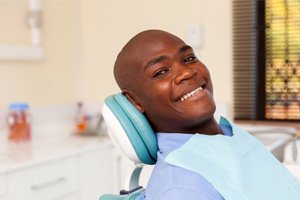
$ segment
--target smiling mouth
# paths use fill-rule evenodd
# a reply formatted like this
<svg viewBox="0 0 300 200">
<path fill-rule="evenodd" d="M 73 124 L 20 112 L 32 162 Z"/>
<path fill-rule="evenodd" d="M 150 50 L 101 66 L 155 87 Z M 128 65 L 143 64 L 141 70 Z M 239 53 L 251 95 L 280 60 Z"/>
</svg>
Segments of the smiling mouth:
<svg viewBox="0 0 300 200">
<path fill-rule="evenodd" d="M 183 102 L 193 96 L 197 94 L 203 90 L 205 86 L 205 84 L 188 93 L 184 95 L 180 98 L 179 97 L 178 102 Z"/>
</svg>

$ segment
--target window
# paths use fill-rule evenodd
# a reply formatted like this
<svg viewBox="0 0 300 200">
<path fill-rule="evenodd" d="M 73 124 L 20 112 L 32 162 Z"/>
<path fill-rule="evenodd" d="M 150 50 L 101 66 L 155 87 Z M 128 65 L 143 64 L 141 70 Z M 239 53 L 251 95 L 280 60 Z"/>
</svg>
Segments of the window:
<svg viewBox="0 0 300 200">
<path fill-rule="evenodd" d="M 266 0 L 266 14 L 265 18 L 266 28 L 266 76 L 266 113 L 265 115 L 267 119 L 300 119 L 299 114 L 300 116 L 300 1 L 282 0 Z"/>
<path fill-rule="evenodd" d="M 271 120 L 300 121 L 300 0 L 243 0 L 233 0 L 233 51 L 234 85 L 234 111 L 235 119 Z"/>
</svg>

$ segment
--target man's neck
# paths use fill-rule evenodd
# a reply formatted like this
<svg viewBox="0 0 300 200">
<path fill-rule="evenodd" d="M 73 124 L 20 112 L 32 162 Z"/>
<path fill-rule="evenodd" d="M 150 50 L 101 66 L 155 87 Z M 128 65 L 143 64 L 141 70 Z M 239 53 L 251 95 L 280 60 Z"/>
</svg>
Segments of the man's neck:
<svg viewBox="0 0 300 200">
<path fill-rule="evenodd" d="M 209 135 L 224 134 L 222 129 L 215 119 L 213 118 L 209 120 L 208 120 L 197 127 L 195 127 L 195 129 L 191 132 L 197 133 Z"/>
<path fill-rule="evenodd" d="M 187 124 L 181 128 L 178 128 L 178 127 L 173 130 L 166 131 L 162 130 L 158 131 L 159 132 L 165 132 L 165 133 L 169 132 L 174 133 L 193 134 L 197 133 L 201 134 L 212 135 L 220 134 L 224 134 L 222 129 L 215 119 L 213 117 L 209 119 L 193 126 L 191 124 Z"/>
</svg>

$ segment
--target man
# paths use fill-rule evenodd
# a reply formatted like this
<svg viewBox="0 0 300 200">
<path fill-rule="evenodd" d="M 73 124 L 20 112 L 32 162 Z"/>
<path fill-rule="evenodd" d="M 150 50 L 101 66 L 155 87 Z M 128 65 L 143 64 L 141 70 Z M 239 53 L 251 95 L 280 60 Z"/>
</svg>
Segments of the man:
<svg viewBox="0 0 300 200">
<path fill-rule="evenodd" d="M 178 147 L 188 140 L 192 133 L 217 134 L 223 134 L 223 130 L 214 119 L 215 104 L 213 98 L 213 88 L 209 73 L 205 65 L 198 60 L 194 53 L 192 48 L 184 43 L 181 39 L 169 33 L 158 30 L 149 30 L 140 33 L 130 40 L 120 53 L 115 63 L 114 72 L 115 78 L 122 91 L 136 108 L 146 115 L 153 128 L 158 134 L 158 143 L 159 147 L 158 160 L 155 168 L 146 190 L 146 199 L 212 199 L 214 200 L 223 199 L 221 195 L 214 189 L 212 185 L 201 176 L 193 172 L 167 164 L 163 161 L 165 156 L 174 149 Z"/>
<path fill-rule="evenodd" d="M 213 98 L 213 89 L 209 73 L 206 67 L 196 57 L 192 48 L 186 45 L 182 40 L 175 36 L 165 32 L 157 30 L 150 30 L 141 33 L 134 37 L 121 51 L 116 61 L 114 72 L 116 80 L 122 91 L 133 104 L 143 113 L 147 116 L 155 130 L 161 132 L 171 132 L 190 133 L 201 132 L 211 134 L 222 133 L 222 131 L 213 117 L 215 106 Z"/>
<path fill-rule="evenodd" d="M 157 162 L 147 186 L 146 191 L 139 199 L 154 200 L 164 200 L 168 199 L 185 200 L 199 199 L 203 200 L 244 199 L 254 200 L 257 195 L 261 199 L 275 199 L 259 187 L 256 187 L 257 179 L 253 180 L 250 184 L 253 188 L 248 189 L 247 181 L 244 177 L 243 166 L 248 166 L 247 160 L 252 164 L 271 157 L 270 153 L 261 148 L 255 149 L 254 156 L 250 155 L 249 159 L 243 154 L 236 159 L 235 155 L 240 153 L 238 148 L 250 151 L 253 145 L 258 146 L 255 141 L 247 136 L 236 134 L 236 128 L 227 123 L 217 123 L 213 116 L 216 108 L 213 98 L 213 87 L 209 72 L 205 65 L 198 60 L 191 47 L 187 45 L 179 38 L 169 33 L 159 30 L 148 30 L 138 34 L 129 41 L 120 52 L 115 63 L 114 70 L 115 78 L 123 93 L 134 106 L 147 117 L 157 135 L 159 151 L 157 157 Z M 259 167 L 253 171 L 263 182 L 264 186 L 272 185 L 272 174 L 268 167 L 272 168 L 279 165 L 274 157 L 262 164 L 266 169 Z M 226 171 L 230 171 L 227 184 L 227 174 L 224 182 L 224 176 L 215 180 L 214 175 L 219 173 L 218 169 Z M 241 145 L 235 149 L 230 147 L 241 142 L 236 139 L 242 136 L 241 140 L 250 141 L 251 146 Z M 197 141 L 196 133 L 210 137 L 200 138 L 207 143 Z M 209 173 L 213 171 L 212 175 L 203 172 L 202 165 L 205 167 L 206 161 L 214 163 L 203 169 Z M 185 151 L 186 146 L 191 147 L 190 143 L 196 140 L 196 147 Z M 180 154 L 176 154 L 177 150 L 185 150 L 184 156 L 177 159 Z M 188 163 L 195 159 L 196 170 L 191 164 L 182 163 L 180 159 Z M 202 145 L 208 152 L 201 152 L 197 145 Z M 289 200 L 300 199 L 298 192 L 296 198 L 288 196 Z M 246 170 L 246 174 L 251 175 L 252 167 Z M 228 157 L 233 167 L 228 164 L 227 160 L 221 157 Z M 266 157 L 252 158 L 261 153 Z M 294 188 L 294 181 L 288 177 L 289 182 L 293 182 L 291 188 Z M 222 146 L 224 141 L 229 143 L 224 143 L 226 147 L 223 152 Z M 279 168 L 280 173 L 285 174 L 284 169 Z M 187 159 L 183 158 L 190 155 L 196 155 Z M 265 189 L 273 192 L 273 187 Z M 219 154 L 213 152 L 219 148 Z M 265 173 L 269 173 L 266 178 L 263 177 Z M 215 135 L 222 136 L 216 139 Z M 277 187 L 282 189 L 282 184 Z M 254 190 L 244 195 L 249 190 Z M 282 192 L 279 197 L 284 197 Z M 244 161 L 239 158 L 246 158 Z M 211 166 L 215 171 L 210 170 Z M 281 179 L 274 179 L 280 182 Z M 231 140 L 227 140 L 230 136 Z"/>
</svg>

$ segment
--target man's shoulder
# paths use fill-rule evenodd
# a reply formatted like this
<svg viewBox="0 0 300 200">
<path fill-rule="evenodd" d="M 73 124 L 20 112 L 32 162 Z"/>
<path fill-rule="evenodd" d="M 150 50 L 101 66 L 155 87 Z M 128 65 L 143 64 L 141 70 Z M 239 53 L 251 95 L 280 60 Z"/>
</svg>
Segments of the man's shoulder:
<svg viewBox="0 0 300 200">
<path fill-rule="evenodd" d="M 162 181 L 166 184 L 171 184 L 169 185 L 176 186 L 176 185 L 181 186 L 183 181 L 187 180 L 187 185 L 189 185 L 188 183 L 193 183 L 194 181 L 198 182 L 199 181 L 205 181 L 206 183 L 206 179 L 200 175 L 192 171 L 166 163 L 163 159 L 158 159 L 157 163 L 153 169 L 152 174 L 150 178 L 150 181 Z"/>
<path fill-rule="evenodd" d="M 162 160 L 158 159 L 158 162 L 154 168 L 146 189 L 146 199 L 167 199 L 167 197 L 173 199 L 183 199 L 181 198 L 175 198 L 182 194 L 187 194 L 184 196 L 189 198 L 197 196 L 196 200 L 200 198 L 205 199 L 210 199 L 209 196 L 218 196 L 219 194 L 209 182 L 202 176 L 196 173 L 186 169 L 171 165 L 167 163 Z M 208 198 L 203 198 L 206 196 Z"/>
<path fill-rule="evenodd" d="M 157 195 L 153 199 L 157 200 L 167 200 L 172 199 L 189 200 L 193 199 L 210 200 L 216 200 L 216 198 L 212 198 L 212 195 L 205 191 L 199 189 L 191 188 L 183 186 L 179 186 L 181 187 L 171 187 L 165 191 Z M 148 200 L 153 200 L 151 199 L 153 198 L 147 198 L 145 199 Z M 147 191 L 146 193 L 146 197 L 147 197 Z"/>
</svg>

